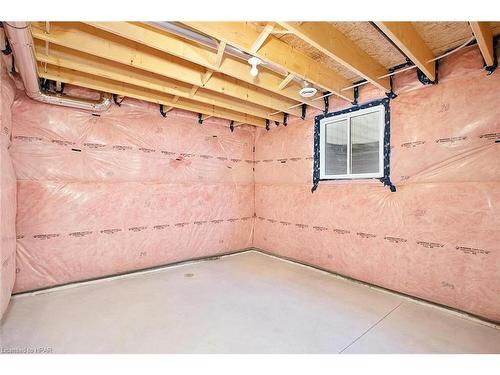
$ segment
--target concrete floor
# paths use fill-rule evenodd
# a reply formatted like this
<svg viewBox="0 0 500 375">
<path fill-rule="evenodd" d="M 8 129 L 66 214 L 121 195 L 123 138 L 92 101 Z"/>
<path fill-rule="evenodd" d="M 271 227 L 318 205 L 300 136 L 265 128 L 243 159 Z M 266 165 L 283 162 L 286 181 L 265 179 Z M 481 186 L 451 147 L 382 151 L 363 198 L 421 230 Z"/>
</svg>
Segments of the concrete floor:
<svg viewBox="0 0 500 375">
<path fill-rule="evenodd" d="M 500 330 L 456 315 L 450 312 L 417 303 L 396 295 L 386 293 L 312 269 L 254 252 L 248 252 L 211 261 L 198 262 L 141 274 L 58 290 L 43 294 L 22 296 L 14 298 L 0 326 L 0 348 L 4 352 L 14 349 L 45 347 L 55 353 L 500 353 Z"/>
</svg>

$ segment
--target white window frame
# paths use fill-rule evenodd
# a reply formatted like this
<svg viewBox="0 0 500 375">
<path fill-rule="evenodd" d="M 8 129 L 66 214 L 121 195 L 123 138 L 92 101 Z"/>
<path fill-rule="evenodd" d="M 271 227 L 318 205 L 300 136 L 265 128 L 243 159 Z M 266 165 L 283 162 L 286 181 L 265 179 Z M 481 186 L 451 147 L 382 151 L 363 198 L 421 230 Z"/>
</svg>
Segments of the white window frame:
<svg viewBox="0 0 500 375">
<path fill-rule="evenodd" d="M 385 114 L 385 105 L 380 105 L 335 116 L 324 118 L 320 120 L 320 180 L 337 179 L 357 179 L 380 178 L 384 176 L 384 136 Z M 380 112 L 379 137 L 379 171 L 375 173 L 360 173 L 356 174 L 350 173 L 351 169 L 351 118 L 375 112 Z M 348 174 L 333 175 L 325 173 L 326 169 L 326 165 L 325 161 L 326 155 L 326 136 L 325 127 L 330 124 L 341 121 L 347 119 L 347 170 Z"/>
</svg>

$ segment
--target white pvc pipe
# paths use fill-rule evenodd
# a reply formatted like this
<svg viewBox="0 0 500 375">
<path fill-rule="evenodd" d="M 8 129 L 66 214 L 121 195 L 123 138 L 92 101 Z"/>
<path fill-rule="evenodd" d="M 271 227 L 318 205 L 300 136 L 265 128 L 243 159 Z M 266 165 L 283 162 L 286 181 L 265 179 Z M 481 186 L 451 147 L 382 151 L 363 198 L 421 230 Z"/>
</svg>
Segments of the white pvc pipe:
<svg viewBox="0 0 500 375">
<path fill-rule="evenodd" d="M 58 105 L 96 112 L 102 112 L 108 109 L 111 104 L 111 100 L 110 95 L 101 94 L 100 100 L 93 100 L 68 96 L 64 96 L 54 93 L 43 93 L 40 87 L 36 60 L 34 52 L 34 45 L 32 36 L 27 22 L 4 22 L 3 25 L 13 52 L 16 66 L 20 74 L 27 96 L 35 100 L 45 103 Z"/>
</svg>

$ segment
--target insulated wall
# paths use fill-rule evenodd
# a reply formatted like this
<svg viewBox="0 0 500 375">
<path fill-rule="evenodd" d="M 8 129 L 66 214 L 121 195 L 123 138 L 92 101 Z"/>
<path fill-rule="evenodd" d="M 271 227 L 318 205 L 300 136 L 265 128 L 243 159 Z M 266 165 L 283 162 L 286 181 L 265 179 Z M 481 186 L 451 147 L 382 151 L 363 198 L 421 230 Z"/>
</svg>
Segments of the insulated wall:
<svg viewBox="0 0 500 375">
<path fill-rule="evenodd" d="M 13 138 L 11 152 L 18 180 L 17 245 L 17 277 L 14 290 L 19 292 L 160 265 L 205 256 L 210 256 L 237 250 L 251 246 L 253 225 L 253 128 L 237 127 L 231 134 L 228 122 L 209 119 L 199 126 L 197 115 L 173 110 L 164 119 L 160 114 L 158 105 L 127 99 L 120 106 L 114 105 L 99 117 L 87 112 L 38 103 L 20 93 L 13 106 Z M 77 95 L 90 93 L 73 88 Z"/>
<path fill-rule="evenodd" d="M 424 86 L 417 80 L 415 70 L 395 77 L 395 90 L 399 97 L 391 101 L 391 177 L 398 191 L 392 192 L 378 181 L 322 181 L 315 192 L 311 194 L 312 180 L 314 113 L 305 120 L 293 120 L 288 127 L 279 126 L 268 132 L 259 129 L 256 136 L 255 170 L 256 192 L 256 223 L 254 245 L 258 248 L 361 280 L 469 312 L 496 321 L 500 321 L 500 145 L 494 141 L 500 139 L 500 71 L 487 77 L 478 48 L 474 46 L 445 59 L 439 65 L 439 85 Z M 361 102 L 383 97 L 383 93 L 367 87 L 360 90 Z M 351 105 L 332 99 L 329 111 L 336 111 Z"/>
<path fill-rule="evenodd" d="M 15 278 L 15 260 L 16 238 L 15 226 L 16 210 L 16 179 L 9 152 L 11 132 L 11 106 L 13 102 L 15 94 L 15 87 L 5 68 L 3 59 L 0 56 L 0 127 L 1 131 L 0 138 L 0 235 L 1 239 L 0 246 L 0 319 L 9 302 Z"/>
</svg>

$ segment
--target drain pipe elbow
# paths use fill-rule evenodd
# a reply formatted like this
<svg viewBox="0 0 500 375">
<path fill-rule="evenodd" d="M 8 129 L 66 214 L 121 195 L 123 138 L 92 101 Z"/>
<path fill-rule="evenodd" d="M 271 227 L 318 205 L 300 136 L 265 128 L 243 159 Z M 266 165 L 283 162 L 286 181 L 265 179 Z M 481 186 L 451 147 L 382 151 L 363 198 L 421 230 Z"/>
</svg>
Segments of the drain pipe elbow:
<svg viewBox="0 0 500 375">
<path fill-rule="evenodd" d="M 5 31 L 14 55 L 16 65 L 22 80 L 27 96 L 40 102 L 91 111 L 92 112 L 105 112 L 111 105 L 111 95 L 102 93 L 99 100 L 94 100 L 63 95 L 56 93 L 45 92 L 41 89 L 39 79 L 37 64 L 34 49 L 33 39 L 27 22 L 12 22 L 3 22 Z"/>
</svg>

